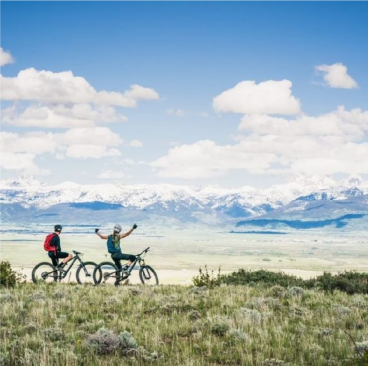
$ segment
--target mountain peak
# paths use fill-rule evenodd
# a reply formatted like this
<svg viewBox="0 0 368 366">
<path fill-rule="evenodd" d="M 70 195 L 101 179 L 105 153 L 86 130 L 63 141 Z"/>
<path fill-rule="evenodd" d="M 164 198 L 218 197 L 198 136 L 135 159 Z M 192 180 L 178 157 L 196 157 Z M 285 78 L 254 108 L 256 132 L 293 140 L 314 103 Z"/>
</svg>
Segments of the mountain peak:
<svg viewBox="0 0 368 366">
<path fill-rule="evenodd" d="M 13 180 L 10 179 L 1 181 L 1 185 L 3 186 L 14 187 L 28 187 L 28 188 L 32 187 L 36 188 L 37 187 L 41 187 L 45 185 L 45 183 L 39 181 L 32 175 L 23 175 L 18 178 L 19 179 Z"/>
</svg>

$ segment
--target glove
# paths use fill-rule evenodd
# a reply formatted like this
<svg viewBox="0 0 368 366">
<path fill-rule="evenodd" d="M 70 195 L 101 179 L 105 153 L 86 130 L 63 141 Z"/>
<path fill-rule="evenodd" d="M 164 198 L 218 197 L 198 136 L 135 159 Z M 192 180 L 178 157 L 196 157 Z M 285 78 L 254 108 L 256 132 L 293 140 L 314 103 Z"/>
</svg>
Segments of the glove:
<svg viewBox="0 0 368 366">
<path fill-rule="evenodd" d="M 99 229 L 97 227 L 95 230 L 96 235 L 98 233 Z"/>
<path fill-rule="evenodd" d="M 136 229 L 138 227 L 135 223 L 133 226 L 133 229 Z"/>
</svg>

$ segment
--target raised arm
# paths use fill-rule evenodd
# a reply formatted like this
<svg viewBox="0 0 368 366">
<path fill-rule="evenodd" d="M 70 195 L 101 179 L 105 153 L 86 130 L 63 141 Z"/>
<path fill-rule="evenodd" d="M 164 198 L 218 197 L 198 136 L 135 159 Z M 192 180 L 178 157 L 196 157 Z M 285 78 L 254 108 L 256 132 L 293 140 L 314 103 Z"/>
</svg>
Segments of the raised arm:
<svg viewBox="0 0 368 366">
<path fill-rule="evenodd" d="M 105 235 L 99 233 L 99 228 L 98 230 L 96 227 L 95 232 L 101 239 L 108 239 L 108 237 L 109 236 Z"/>
<path fill-rule="evenodd" d="M 137 226 L 135 223 L 132 228 L 130 230 L 123 234 L 120 234 L 120 238 L 124 238 L 130 235 L 137 227 Z"/>
</svg>

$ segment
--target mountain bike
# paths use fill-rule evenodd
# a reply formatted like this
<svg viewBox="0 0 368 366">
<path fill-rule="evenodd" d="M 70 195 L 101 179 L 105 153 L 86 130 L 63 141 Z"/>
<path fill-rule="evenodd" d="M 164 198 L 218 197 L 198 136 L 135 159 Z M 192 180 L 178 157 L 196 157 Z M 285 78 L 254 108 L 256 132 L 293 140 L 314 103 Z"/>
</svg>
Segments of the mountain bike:
<svg viewBox="0 0 368 366">
<path fill-rule="evenodd" d="M 61 269 L 48 262 L 41 262 L 35 266 L 32 272 L 32 280 L 34 283 L 45 282 L 60 282 L 66 277 L 76 261 L 80 262 L 76 272 L 76 279 L 79 284 L 94 283 L 93 278 L 93 272 L 97 264 L 93 262 L 83 262 L 80 256 L 82 253 L 73 250 L 72 252 L 76 255 L 74 257 L 71 261 L 67 263 L 66 267 Z"/>
<path fill-rule="evenodd" d="M 121 282 L 127 280 L 137 263 L 139 264 L 139 277 L 142 284 L 147 285 L 158 285 L 159 281 L 158 277 L 154 269 L 150 266 L 146 264 L 144 258 L 146 254 L 150 248 L 148 247 L 139 254 L 137 254 L 134 262 L 128 267 L 124 266 L 120 271 L 115 264 L 110 262 L 103 262 L 96 266 L 93 273 L 93 278 L 95 285 L 103 283 L 109 283 L 117 285 Z"/>
</svg>

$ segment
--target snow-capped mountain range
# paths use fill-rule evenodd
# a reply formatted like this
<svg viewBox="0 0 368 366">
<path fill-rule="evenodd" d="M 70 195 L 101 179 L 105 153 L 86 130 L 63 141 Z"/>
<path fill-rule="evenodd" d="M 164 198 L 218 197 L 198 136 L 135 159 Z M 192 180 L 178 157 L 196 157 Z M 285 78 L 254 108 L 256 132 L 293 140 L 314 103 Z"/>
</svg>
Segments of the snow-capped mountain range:
<svg viewBox="0 0 368 366">
<path fill-rule="evenodd" d="M 216 186 L 195 187 L 164 184 L 152 185 L 134 185 L 112 184 L 84 185 L 68 182 L 53 186 L 48 186 L 31 177 L 22 177 L 17 180 L 0 180 L 0 197 L 2 220 L 15 220 L 26 213 L 37 216 L 59 214 L 61 206 L 65 216 L 68 210 L 85 209 L 95 211 L 124 210 L 171 217 L 177 217 L 181 220 L 202 220 L 205 216 L 205 221 L 212 217 L 223 220 L 236 220 L 248 218 L 271 217 L 316 218 L 324 218 L 346 213 L 368 213 L 368 182 L 355 175 L 339 181 L 323 176 L 310 176 L 294 175 L 285 184 L 273 186 L 267 189 L 257 189 L 249 186 L 227 189 Z"/>
</svg>

